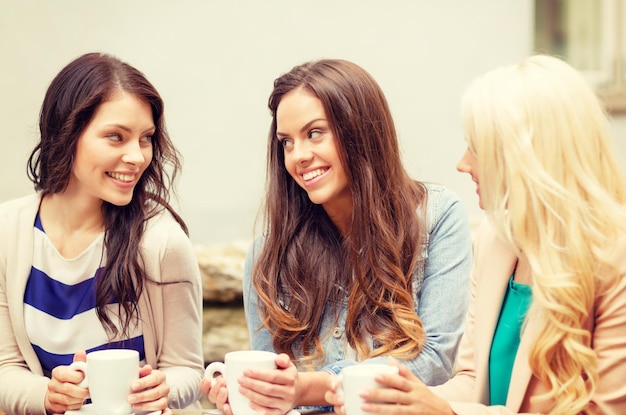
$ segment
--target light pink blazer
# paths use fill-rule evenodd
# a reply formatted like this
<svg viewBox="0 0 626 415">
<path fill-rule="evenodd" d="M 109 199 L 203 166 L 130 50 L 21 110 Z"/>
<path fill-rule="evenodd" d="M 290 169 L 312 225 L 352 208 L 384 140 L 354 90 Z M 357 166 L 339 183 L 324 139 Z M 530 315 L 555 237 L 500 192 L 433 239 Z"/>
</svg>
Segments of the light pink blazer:
<svg viewBox="0 0 626 415">
<path fill-rule="evenodd" d="M 474 262 L 472 272 L 472 298 L 467 317 L 465 333 L 462 338 L 457 358 L 454 377 L 443 385 L 431 388 L 435 393 L 450 402 L 454 412 L 459 415 L 484 414 L 548 413 L 554 402 L 545 401 L 535 402 L 530 399 L 547 391 L 546 387 L 532 374 L 528 362 L 529 349 L 536 334 L 535 325 L 530 320 L 523 334 L 513 367 L 506 405 L 489 407 L 489 384 L 488 361 L 493 335 L 509 278 L 516 263 L 516 253 L 497 236 L 488 222 L 484 221 L 477 233 L 474 248 Z M 615 263 L 621 275 L 616 286 L 595 298 L 595 314 L 584 325 L 592 331 L 592 345 L 598 356 L 599 383 L 587 411 L 594 414 L 626 415 L 626 237 L 615 248 Z"/>
</svg>

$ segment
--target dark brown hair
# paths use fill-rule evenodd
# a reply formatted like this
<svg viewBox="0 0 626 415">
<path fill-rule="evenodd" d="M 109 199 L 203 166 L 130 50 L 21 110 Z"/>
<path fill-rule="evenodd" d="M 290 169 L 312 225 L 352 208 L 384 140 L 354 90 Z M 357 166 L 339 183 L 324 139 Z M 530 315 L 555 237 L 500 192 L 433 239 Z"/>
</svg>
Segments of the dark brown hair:
<svg viewBox="0 0 626 415">
<path fill-rule="evenodd" d="M 261 318 L 273 336 L 274 348 L 293 357 L 300 355 L 310 362 L 324 357 L 320 337 L 321 324 L 325 305 L 331 301 L 337 311 L 348 295 L 346 333 L 349 344 L 363 357 L 388 354 L 406 357 L 419 353 L 424 337 L 421 321 L 415 314 L 412 279 L 414 270 L 419 259 L 424 235 L 417 210 L 425 208 L 426 190 L 423 184 L 411 180 L 402 166 L 394 123 L 384 94 L 371 75 L 354 63 L 342 60 L 321 60 L 300 65 L 275 80 L 268 106 L 273 117 L 268 140 L 267 189 L 265 204 L 265 242 L 254 266 L 253 281 L 259 297 Z M 283 149 L 276 137 L 276 111 L 284 95 L 297 88 L 303 88 L 320 99 L 337 142 L 339 157 L 347 173 L 353 201 L 353 209 L 349 234 L 344 238 L 320 205 L 313 204 L 306 193 L 285 170 Z M 375 349 L 371 351 L 364 337 L 368 334 L 374 338 Z"/>
<path fill-rule="evenodd" d="M 114 335 L 118 333 L 116 326 L 104 309 L 112 300 L 119 299 L 119 307 L 123 310 L 122 333 L 127 334 L 131 323 L 137 316 L 138 301 L 145 282 L 150 280 L 143 270 L 143 262 L 138 247 L 144 232 L 145 222 L 163 208 L 168 209 L 187 233 L 185 224 L 168 203 L 170 189 L 180 168 L 180 157 L 166 132 L 163 115 L 164 105 L 159 93 L 140 71 L 108 54 L 88 53 L 77 58 L 62 69 L 52 81 L 46 93 L 40 112 L 40 140 L 30 155 L 28 162 L 28 173 L 37 190 L 41 191 L 43 195 L 63 192 L 68 186 L 78 139 L 91 120 L 98 106 L 109 99 L 113 93 L 121 90 L 145 100 L 150 105 L 156 130 L 152 136 L 153 159 L 136 185 L 131 202 L 125 206 L 116 206 L 105 201 L 102 208 L 104 217 L 105 235 L 104 244 L 108 255 L 102 271 L 97 277 L 96 294 L 96 306 L 98 317 L 109 333 Z"/>
</svg>

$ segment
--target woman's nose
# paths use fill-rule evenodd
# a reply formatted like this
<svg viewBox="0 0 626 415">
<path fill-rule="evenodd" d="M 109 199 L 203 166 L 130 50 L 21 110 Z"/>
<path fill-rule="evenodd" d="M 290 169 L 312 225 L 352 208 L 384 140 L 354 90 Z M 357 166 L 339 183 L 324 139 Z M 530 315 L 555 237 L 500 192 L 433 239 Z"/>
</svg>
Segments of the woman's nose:
<svg viewBox="0 0 626 415">
<path fill-rule="evenodd" d="M 313 153 L 307 140 L 302 142 L 294 142 L 294 148 L 292 153 L 295 161 L 299 163 L 304 163 L 311 160 Z"/>
<path fill-rule="evenodd" d="M 142 150 L 141 146 L 137 143 L 129 142 L 124 148 L 124 153 L 122 159 L 125 163 L 134 164 L 134 165 L 141 164 L 145 161 L 145 157 Z"/>
<path fill-rule="evenodd" d="M 470 156 L 469 153 L 469 149 L 467 149 L 457 163 L 456 166 L 457 171 L 461 172 L 462 173 L 469 173 L 471 168 L 470 165 L 468 158 Z"/>
</svg>

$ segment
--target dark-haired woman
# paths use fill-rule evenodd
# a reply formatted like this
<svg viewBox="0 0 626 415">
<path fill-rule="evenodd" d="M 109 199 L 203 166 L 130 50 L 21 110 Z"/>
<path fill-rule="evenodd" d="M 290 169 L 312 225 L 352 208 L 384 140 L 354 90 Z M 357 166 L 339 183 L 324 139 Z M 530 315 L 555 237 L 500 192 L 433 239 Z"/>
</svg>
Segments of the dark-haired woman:
<svg viewBox="0 0 626 415">
<path fill-rule="evenodd" d="M 253 348 L 278 352 L 277 370 L 267 373 L 250 370 L 240 381 L 241 389 L 252 400 L 252 408 L 260 413 L 281 415 L 294 406 L 324 406 L 328 378 L 348 365 L 386 361 L 389 355 L 400 360 L 425 382 L 434 385 L 445 382 L 450 376 L 469 298 L 469 272 L 471 264 L 471 240 L 466 211 L 457 196 L 442 186 L 418 182 L 409 177 L 402 164 L 393 120 L 385 96 L 371 75 L 356 64 L 342 60 L 323 60 L 299 65 L 276 80 L 268 104 L 273 117 L 268 144 L 268 168 L 264 234 L 249 253 L 245 274 L 244 287 L 245 310 Z M 222 381 L 216 381 L 213 389 L 205 380 L 201 389 L 228 414 L 227 394 Z"/>
<path fill-rule="evenodd" d="M 67 367 L 74 360 L 84 360 L 86 352 L 109 348 L 127 348 L 139 351 L 141 367 L 128 399 L 135 411 L 186 407 L 199 399 L 197 384 L 202 376 L 200 275 L 184 222 L 168 204 L 171 183 L 180 166 L 179 157 L 165 130 L 162 101 L 158 93 L 140 71 L 112 56 L 92 53 L 78 57 L 62 69 L 49 86 L 40 113 L 40 139 L 29 159 L 29 173 L 38 193 L 0 205 L 0 401 L 0 409 L 17 414 L 63 413 L 80 407 L 88 398 L 88 390 L 78 386 L 84 375 Z"/>
</svg>

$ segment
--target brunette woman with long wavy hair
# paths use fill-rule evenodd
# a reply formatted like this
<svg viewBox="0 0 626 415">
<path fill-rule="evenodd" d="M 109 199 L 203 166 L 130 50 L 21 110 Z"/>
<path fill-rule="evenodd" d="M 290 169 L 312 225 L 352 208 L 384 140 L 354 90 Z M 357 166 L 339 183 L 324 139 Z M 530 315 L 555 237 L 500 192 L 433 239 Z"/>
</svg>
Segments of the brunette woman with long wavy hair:
<svg viewBox="0 0 626 415">
<path fill-rule="evenodd" d="M 134 410 L 166 410 L 190 405 L 198 400 L 197 384 L 202 374 L 200 276 L 184 222 L 168 203 L 170 191 L 180 166 L 179 155 L 165 129 L 162 99 L 151 83 L 135 68 L 110 55 L 90 53 L 79 57 L 62 69 L 49 86 L 40 113 L 40 139 L 28 160 L 28 171 L 38 193 L 0 205 L 0 228 L 3 238 L 0 244 L 0 324 L 3 334 L 0 344 L 0 408 L 12 413 L 60 413 L 81 407 L 89 393 L 78 385 L 83 375 L 67 367 L 74 360 L 84 360 L 86 352 L 110 348 L 137 349 L 143 367 L 129 397 Z"/>
<path fill-rule="evenodd" d="M 348 365 L 384 361 L 391 355 L 401 360 L 428 384 L 443 383 L 450 375 L 468 301 L 471 243 L 466 213 L 459 199 L 443 186 L 421 183 L 410 178 L 402 165 L 396 132 L 386 97 L 370 74 L 354 63 L 343 60 L 320 60 L 298 66 L 276 80 L 268 103 L 272 118 L 268 143 L 267 192 L 265 200 L 264 232 L 248 255 L 244 280 L 244 303 L 253 348 L 278 352 L 277 371 L 269 377 L 254 372 L 240 384 L 250 391 L 253 408 L 279 414 L 296 405 L 324 406 L 325 379 Z M 227 412 L 226 392 L 219 387 L 212 387 L 208 397 Z M 260 380 L 271 383 L 271 393 L 253 383 Z"/>
<path fill-rule="evenodd" d="M 565 61 L 552 56 L 538 55 L 493 70 L 473 81 L 463 98 L 463 123 L 468 149 L 459 162 L 458 171 L 470 174 L 477 186 L 479 202 L 488 217 L 476 235 L 472 302 L 456 365 L 457 374 L 445 384 L 430 389 L 402 367 L 399 375 L 380 380 L 391 388 L 369 393 L 365 412 L 412 415 L 427 414 L 540 414 L 563 415 L 590 414 L 619 415 L 626 413 L 626 205 L 626 174 L 615 154 L 609 123 L 598 97 L 583 76 Z M 327 396 L 338 405 L 338 396 Z"/>
</svg>

